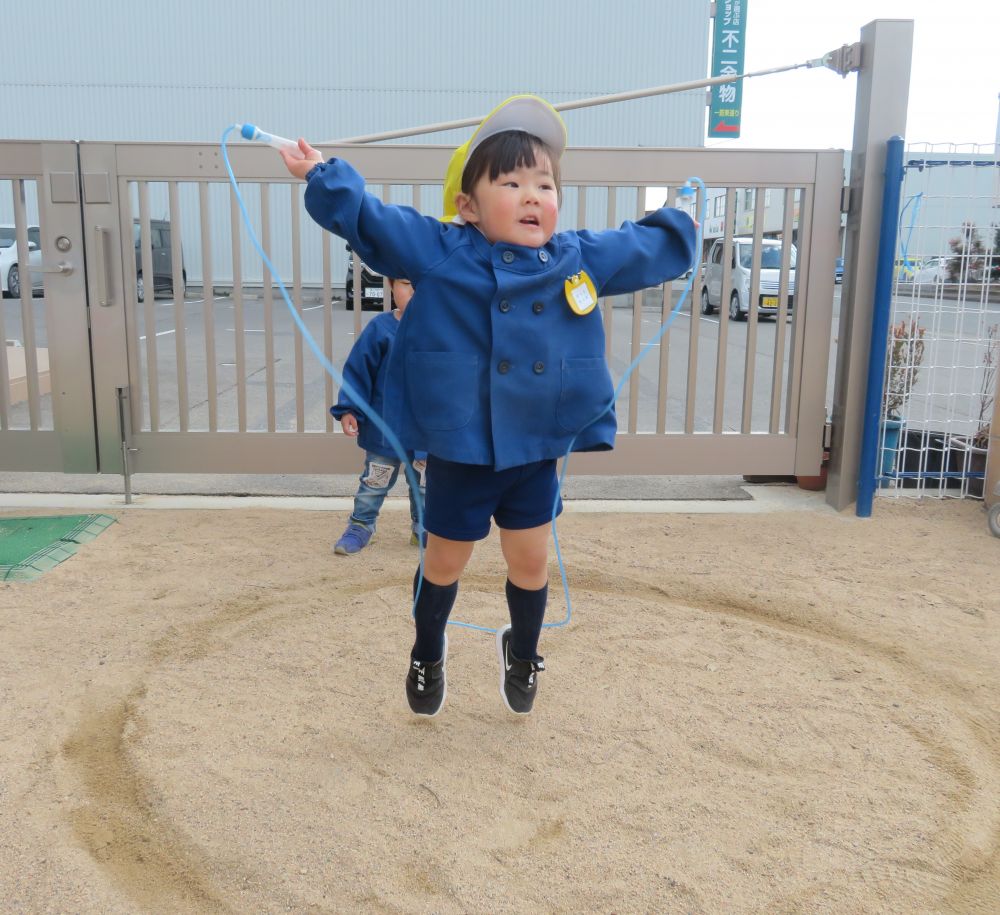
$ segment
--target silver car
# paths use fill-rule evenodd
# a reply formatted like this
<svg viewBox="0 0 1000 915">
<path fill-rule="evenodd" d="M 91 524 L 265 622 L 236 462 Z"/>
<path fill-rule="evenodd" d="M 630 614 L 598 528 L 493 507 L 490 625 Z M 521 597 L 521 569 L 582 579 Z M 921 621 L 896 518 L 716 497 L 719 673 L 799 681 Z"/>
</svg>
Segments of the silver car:
<svg viewBox="0 0 1000 915">
<path fill-rule="evenodd" d="M 0 288 L 4 296 L 19 298 L 21 294 L 21 284 L 16 242 L 15 225 L 0 225 Z M 27 226 L 28 244 L 28 262 L 31 267 L 39 267 L 38 272 L 31 271 L 31 283 L 33 292 L 42 290 L 43 284 L 43 275 L 41 271 L 41 259 L 40 230 L 38 226 Z"/>
<path fill-rule="evenodd" d="M 753 255 L 753 238 L 737 237 L 732 240 L 732 255 L 728 290 L 722 290 L 723 263 L 722 265 L 723 239 L 716 239 L 710 251 L 704 274 L 701 295 L 701 310 L 704 315 L 712 314 L 725 300 L 728 304 L 730 319 L 736 321 L 745 320 L 752 300 L 750 285 Z M 784 244 L 779 239 L 762 239 L 761 245 L 758 287 L 753 294 L 757 297 L 758 315 L 774 315 L 778 312 L 780 275 Z M 790 265 L 787 306 L 789 311 L 793 308 L 795 287 L 796 248 L 792 244 L 790 254 Z"/>
</svg>

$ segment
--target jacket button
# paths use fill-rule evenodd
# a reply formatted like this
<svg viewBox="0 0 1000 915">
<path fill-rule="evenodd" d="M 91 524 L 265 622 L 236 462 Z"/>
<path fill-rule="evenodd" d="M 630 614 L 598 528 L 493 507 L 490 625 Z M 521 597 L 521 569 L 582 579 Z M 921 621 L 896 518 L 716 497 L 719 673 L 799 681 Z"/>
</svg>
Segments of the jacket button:
<svg viewBox="0 0 1000 915">
<path fill-rule="evenodd" d="M 540 250 L 538 253 L 539 260 L 543 263 L 547 263 L 549 259 L 549 254 L 544 250 Z"/>
<path fill-rule="evenodd" d="M 544 303 L 540 301 L 535 301 L 532 306 L 532 309 L 535 314 L 541 314 L 544 309 Z"/>
<path fill-rule="evenodd" d="M 506 313 L 510 311 L 511 306 L 508 300 L 501 300 L 499 304 L 499 309 L 502 313 Z"/>
<path fill-rule="evenodd" d="M 510 368 L 510 363 L 505 360 L 499 363 L 497 369 L 500 374 L 507 374 Z"/>
<path fill-rule="evenodd" d="M 502 259 L 504 263 L 509 264 L 513 262 L 515 258 L 515 256 L 513 252 L 509 250 L 505 250 L 502 254 Z"/>
<path fill-rule="evenodd" d="M 535 374 L 543 374 L 545 367 L 544 362 L 538 361 L 533 364 L 533 370 Z"/>
</svg>

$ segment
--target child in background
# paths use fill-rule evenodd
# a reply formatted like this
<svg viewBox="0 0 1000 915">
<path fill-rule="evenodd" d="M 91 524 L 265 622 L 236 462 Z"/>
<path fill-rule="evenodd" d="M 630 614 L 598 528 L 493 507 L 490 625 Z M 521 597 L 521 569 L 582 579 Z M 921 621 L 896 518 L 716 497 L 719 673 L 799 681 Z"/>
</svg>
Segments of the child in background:
<svg viewBox="0 0 1000 915">
<path fill-rule="evenodd" d="M 365 464 L 355 498 L 354 509 L 346 529 L 334 546 L 334 553 L 341 555 L 351 555 L 363 549 L 375 533 L 378 514 L 388 493 L 396 483 L 400 467 L 400 461 L 378 427 L 368 421 L 361 405 L 354 403 L 342 387 L 337 403 L 329 411 L 340 422 L 343 431 L 347 436 L 357 437 L 359 446 L 365 450 Z M 343 377 L 380 416 L 384 410 L 385 391 L 384 386 L 390 351 L 402 316 L 413 294 L 413 285 L 407 280 L 393 277 L 389 281 L 394 308 L 391 312 L 379 314 L 368 323 L 354 344 L 343 369 Z M 407 477 L 411 518 L 411 545 L 417 545 L 422 533 L 418 520 L 417 505 L 412 485 Z M 415 471 L 422 477 L 424 460 L 414 462 Z M 421 485 L 420 498 L 425 495 Z"/>
<path fill-rule="evenodd" d="M 462 574 L 476 541 L 487 537 L 492 519 L 497 523 L 508 574 L 505 588 L 511 623 L 497 632 L 500 694 L 506 709 L 521 715 L 532 711 L 543 661 L 537 650 L 547 599 L 549 522 L 558 498 L 556 460 L 567 452 L 612 449 L 617 425 L 612 403 L 613 385 L 605 358 L 605 339 L 597 299 L 654 286 L 683 274 L 694 261 L 695 225 L 685 212 L 663 208 L 615 230 L 555 232 L 560 200 L 560 162 L 567 138 L 559 113 L 540 98 L 522 94 L 499 105 L 452 158 L 445 184 L 449 223 L 426 217 L 411 208 L 387 205 L 365 191 L 363 178 L 344 160 L 322 161 L 321 154 L 300 138 L 301 161 L 281 152 L 289 173 L 306 180 L 305 207 L 319 224 L 347 240 L 359 257 L 384 274 L 409 277 L 418 290 L 400 325 L 390 360 L 386 390 L 393 391 L 387 421 L 406 447 L 428 452 L 425 525 L 429 533 L 422 584 L 414 611 L 416 633 L 405 684 L 410 709 L 419 716 L 438 714 L 446 696 L 447 623 Z"/>
</svg>

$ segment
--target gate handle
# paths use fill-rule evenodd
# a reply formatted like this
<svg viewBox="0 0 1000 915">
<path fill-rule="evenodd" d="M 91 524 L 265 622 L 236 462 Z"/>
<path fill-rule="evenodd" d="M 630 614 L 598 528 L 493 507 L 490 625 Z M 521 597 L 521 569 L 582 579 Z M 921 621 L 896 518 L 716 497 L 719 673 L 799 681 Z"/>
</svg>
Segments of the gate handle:
<svg viewBox="0 0 1000 915">
<path fill-rule="evenodd" d="M 110 292 L 111 285 L 107 259 L 107 230 L 100 226 L 95 226 L 95 244 L 98 263 L 97 276 L 99 306 L 108 307 L 113 304 Z"/>
<path fill-rule="evenodd" d="M 70 275 L 74 269 L 70 263 L 63 261 L 52 267 L 32 267 L 31 272 L 36 273 Z"/>
</svg>

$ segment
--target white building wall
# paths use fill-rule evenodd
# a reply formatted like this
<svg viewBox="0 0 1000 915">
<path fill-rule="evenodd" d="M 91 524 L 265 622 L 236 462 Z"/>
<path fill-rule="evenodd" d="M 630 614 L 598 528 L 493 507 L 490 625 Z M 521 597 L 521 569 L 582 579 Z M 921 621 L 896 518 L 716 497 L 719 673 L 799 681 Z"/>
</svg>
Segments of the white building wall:
<svg viewBox="0 0 1000 915">
<path fill-rule="evenodd" d="M 173 0 L 168 4 L 137 3 L 133 0 L 47 0 L 37 3 L 5 3 L 3 14 L 4 52 L 0 81 L 5 107 L 0 139 L 181 140 L 214 142 L 229 123 L 251 121 L 287 137 L 301 134 L 319 141 L 480 115 L 511 93 L 534 92 L 556 102 L 701 78 L 708 74 L 709 0 L 632 0 L 624 4 L 582 5 L 571 0 L 508 0 L 502 5 L 441 0 L 376 0 L 291 7 L 268 0 Z M 704 89 L 573 113 L 566 115 L 572 145 L 673 146 L 702 144 L 705 107 Z M 458 144 L 464 133 L 415 138 L 414 142 Z"/>
</svg>

